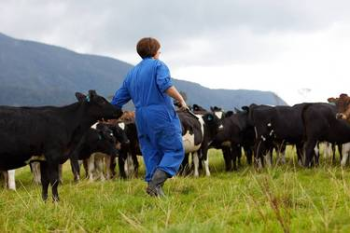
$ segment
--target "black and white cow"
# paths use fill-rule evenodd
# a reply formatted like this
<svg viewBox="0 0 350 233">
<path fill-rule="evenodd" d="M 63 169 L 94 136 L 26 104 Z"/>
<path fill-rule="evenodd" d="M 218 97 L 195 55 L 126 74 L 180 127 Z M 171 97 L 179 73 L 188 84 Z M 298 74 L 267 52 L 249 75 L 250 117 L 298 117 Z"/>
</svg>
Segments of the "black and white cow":
<svg viewBox="0 0 350 233">
<path fill-rule="evenodd" d="M 25 166 L 30 163 L 32 155 L 44 155 L 45 161 L 41 161 L 41 172 L 42 194 L 43 200 L 47 200 L 49 183 L 51 184 L 53 200 L 59 201 L 58 188 L 58 168 L 61 161 L 67 159 L 69 153 L 92 124 L 103 118 L 117 118 L 122 115 L 122 111 L 116 108 L 101 96 L 97 95 L 95 91 L 89 91 L 89 95 L 86 96 L 80 93 L 76 93 L 78 102 L 62 107 L 18 107 L 0 106 L 0 170 L 9 170 Z M 72 158 L 75 167 L 78 168 L 78 158 Z"/>
<path fill-rule="evenodd" d="M 86 177 L 88 177 L 90 181 L 94 181 L 93 172 L 96 166 L 97 173 L 101 180 L 105 180 L 105 176 L 103 174 L 104 166 L 103 168 L 104 161 L 109 169 L 110 165 L 110 161 L 117 156 L 117 145 L 113 132 L 110 128 L 112 127 L 107 124 L 101 123 L 96 123 L 84 134 L 80 141 L 78 145 L 72 153 L 78 153 L 73 156 L 78 157 L 79 160 L 83 160 L 86 173 Z M 73 169 L 72 168 L 73 172 L 75 181 L 78 181 L 80 178 L 80 172 Z M 107 171 L 107 180 L 111 176 L 108 168 Z M 102 155 L 96 154 L 97 152 L 102 153 Z"/>
<path fill-rule="evenodd" d="M 305 105 L 302 112 L 302 117 L 305 129 L 305 138 L 306 140 L 304 145 L 305 155 L 305 160 L 304 165 L 307 167 L 311 167 L 314 163 L 318 164 L 318 160 L 315 154 L 314 148 L 319 141 L 320 142 L 325 141 L 338 144 L 342 144 L 350 142 L 350 124 L 346 121 L 342 119 L 336 119 L 336 113 L 337 115 L 336 107 L 330 104 L 326 103 L 314 103 Z M 344 155 L 347 155 L 349 153 L 344 151 Z M 348 158 L 344 156 L 345 160 Z M 343 149 L 346 150 L 347 146 Z M 342 160 L 342 164 L 344 163 Z"/>
<path fill-rule="evenodd" d="M 209 145 L 214 137 L 222 127 L 221 121 L 218 118 L 214 113 L 208 112 L 206 113 L 193 115 L 189 112 L 178 112 L 179 117 L 182 125 L 182 134 L 184 149 L 186 154 L 192 153 L 193 157 L 194 169 L 194 176 L 197 177 L 199 176 L 199 163 L 200 159 L 203 161 L 205 170 L 207 176 L 210 176 L 209 164 L 209 160 L 207 154 L 209 147 Z"/>
<path fill-rule="evenodd" d="M 122 178 L 133 177 L 137 177 L 138 174 L 139 164 L 137 157 L 138 155 L 142 156 L 142 154 L 138 138 L 138 134 L 136 124 L 133 122 L 127 122 L 129 123 L 124 123 L 124 132 L 128 140 L 127 143 L 123 143 L 119 154 L 118 162 L 119 172 L 120 170 L 120 175 Z"/>
</svg>

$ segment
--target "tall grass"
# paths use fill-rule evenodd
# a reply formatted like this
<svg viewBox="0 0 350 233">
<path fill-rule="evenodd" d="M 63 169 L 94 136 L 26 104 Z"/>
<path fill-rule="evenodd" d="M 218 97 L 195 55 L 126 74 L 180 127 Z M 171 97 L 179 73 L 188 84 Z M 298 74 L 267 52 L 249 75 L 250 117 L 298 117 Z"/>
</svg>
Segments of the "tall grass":
<svg viewBox="0 0 350 233">
<path fill-rule="evenodd" d="M 237 172 L 224 172 L 224 164 L 221 151 L 210 150 L 210 165 L 212 177 L 204 177 L 204 171 L 199 178 L 187 177 L 175 177 L 166 182 L 164 187 L 167 198 L 161 199 L 148 197 L 145 191 L 146 184 L 141 178 L 129 180 L 115 180 L 91 183 L 85 180 L 77 184 L 74 183 L 69 166 L 65 166 L 63 176 L 64 184 L 59 187 L 61 201 L 57 204 L 50 202 L 44 203 L 41 199 L 41 187 L 32 184 L 32 176 L 28 168 L 19 169 L 16 178 L 18 188 L 16 193 L 0 188 L 0 232 L 45 232 L 49 231 L 62 232 L 249 232 L 350 232 L 350 204 L 349 169 L 332 165 L 330 159 L 323 160 L 317 168 L 305 169 L 295 165 L 293 157 L 295 152 L 288 148 L 287 164 L 276 166 L 258 171 L 246 165 L 244 160 L 242 166 Z M 140 177 L 145 173 L 141 166 Z"/>
</svg>

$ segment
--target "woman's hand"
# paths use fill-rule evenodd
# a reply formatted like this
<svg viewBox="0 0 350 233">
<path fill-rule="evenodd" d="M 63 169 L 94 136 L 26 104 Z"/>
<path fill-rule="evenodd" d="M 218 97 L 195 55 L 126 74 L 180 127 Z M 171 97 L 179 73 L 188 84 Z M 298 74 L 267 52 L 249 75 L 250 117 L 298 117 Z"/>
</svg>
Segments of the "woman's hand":
<svg viewBox="0 0 350 233">
<path fill-rule="evenodd" d="M 180 104 L 179 109 L 181 111 L 185 111 L 189 109 L 189 108 L 184 100 L 183 99 L 180 103 L 179 101 L 179 106 Z"/>
</svg>

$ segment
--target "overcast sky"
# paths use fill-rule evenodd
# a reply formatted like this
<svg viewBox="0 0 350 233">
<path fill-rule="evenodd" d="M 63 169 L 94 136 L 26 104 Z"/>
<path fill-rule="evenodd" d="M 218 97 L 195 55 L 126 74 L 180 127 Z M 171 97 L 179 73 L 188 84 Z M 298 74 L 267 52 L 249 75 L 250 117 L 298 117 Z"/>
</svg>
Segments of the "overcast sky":
<svg viewBox="0 0 350 233">
<path fill-rule="evenodd" d="M 306 101 L 324 101 L 331 96 L 337 96 L 341 93 L 349 93 L 350 85 L 350 0 L 344 0 L 179 0 L 174 1 L 156 0 L 29 0 L 0 0 L 0 32 L 19 39 L 32 40 L 65 47 L 78 52 L 110 56 L 136 65 L 140 60 L 135 50 L 135 45 L 140 38 L 150 36 L 158 38 L 162 45 L 161 59 L 168 65 L 174 78 L 192 81 L 211 88 L 268 90 L 275 92 L 289 104 L 293 104 Z"/>
</svg>

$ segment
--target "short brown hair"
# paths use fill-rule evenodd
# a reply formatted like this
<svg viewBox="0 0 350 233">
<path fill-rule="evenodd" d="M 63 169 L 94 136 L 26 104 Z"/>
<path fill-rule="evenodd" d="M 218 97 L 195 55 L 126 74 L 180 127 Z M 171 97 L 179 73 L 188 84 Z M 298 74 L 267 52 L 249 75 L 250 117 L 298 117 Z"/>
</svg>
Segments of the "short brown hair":
<svg viewBox="0 0 350 233">
<path fill-rule="evenodd" d="M 157 52 L 160 48 L 160 43 L 154 38 L 150 37 L 147 37 L 140 39 L 136 46 L 137 52 L 142 58 L 151 57 L 155 56 Z"/>
</svg>

